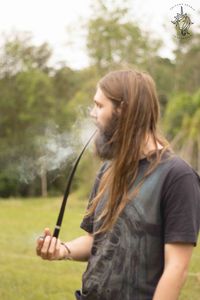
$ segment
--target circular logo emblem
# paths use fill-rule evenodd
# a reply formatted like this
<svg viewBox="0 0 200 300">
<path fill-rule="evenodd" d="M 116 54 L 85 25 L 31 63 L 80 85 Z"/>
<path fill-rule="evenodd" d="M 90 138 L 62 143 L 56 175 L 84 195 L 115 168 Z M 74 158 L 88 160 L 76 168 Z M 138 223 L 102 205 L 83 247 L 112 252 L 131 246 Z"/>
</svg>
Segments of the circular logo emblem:
<svg viewBox="0 0 200 300">
<path fill-rule="evenodd" d="M 191 37 L 191 33 L 190 28 L 194 23 L 193 19 L 192 18 L 192 12 L 194 12 L 196 10 L 187 4 L 181 3 L 182 4 L 177 4 L 170 8 L 171 14 L 172 12 L 173 18 L 172 17 L 171 22 L 174 26 L 176 31 L 175 37 L 181 39 L 185 39 Z"/>
</svg>

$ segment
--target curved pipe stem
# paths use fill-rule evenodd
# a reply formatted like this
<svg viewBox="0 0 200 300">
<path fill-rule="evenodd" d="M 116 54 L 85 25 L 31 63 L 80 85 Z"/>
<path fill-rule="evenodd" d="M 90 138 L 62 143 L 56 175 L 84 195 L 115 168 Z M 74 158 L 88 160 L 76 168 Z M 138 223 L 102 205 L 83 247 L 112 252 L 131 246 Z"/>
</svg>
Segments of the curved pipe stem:
<svg viewBox="0 0 200 300">
<path fill-rule="evenodd" d="M 95 131 L 89 139 L 88 141 L 77 158 L 71 171 L 69 175 L 65 191 L 63 199 L 60 210 L 57 221 L 56 226 L 55 225 L 53 236 L 57 238 L 58 238 L 61 227 L 64 214 L 67 201 L 70 190 L 71 185 L 76 169 L 81 158 L 85 150 L 92 139 L 96 133 L 98 131 Z"/>
</svg>

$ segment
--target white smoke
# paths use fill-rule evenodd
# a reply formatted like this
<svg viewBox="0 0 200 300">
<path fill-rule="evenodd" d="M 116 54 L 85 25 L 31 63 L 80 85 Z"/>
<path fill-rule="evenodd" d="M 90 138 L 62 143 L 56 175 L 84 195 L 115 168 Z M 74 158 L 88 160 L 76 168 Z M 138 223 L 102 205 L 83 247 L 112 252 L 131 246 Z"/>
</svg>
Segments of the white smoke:
<svg viewBox="0 0 200 300">
<path fill-rule="evenodd" d="M 36 176 L 40 176 L 44 173 L 50 173 L 54 171 L 57 171 L 56 179 L 59 175 L 59 172 L 66 167 L 68 163 L 76 159 L 83 147 L 95 131 L 95 127 L 90 120 L 80 118 L 72 127 L 71 132 L 60 132 L 58 125 L 52 122 L 46 128 L 43 135 L 33 138 L 34 145 L 36 150 L 34 157 L 29 156 L 25 156 L 20 159 L 18 170 L 19 176 L 20 181 L 27 183 L 34 180 Z"/>
</svg>

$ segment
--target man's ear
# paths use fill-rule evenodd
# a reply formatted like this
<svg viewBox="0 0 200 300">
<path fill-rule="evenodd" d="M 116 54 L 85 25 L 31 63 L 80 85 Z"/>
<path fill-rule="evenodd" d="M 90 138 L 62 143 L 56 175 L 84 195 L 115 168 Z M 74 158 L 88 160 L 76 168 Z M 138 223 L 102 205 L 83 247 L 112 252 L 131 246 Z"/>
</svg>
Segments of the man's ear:
<svg viewBox="0 0 200 300">
<path fill-rule="evenodd" d="M 117 106 L 116 110 L 117 114 L 120 114 L 122 110 L 123 104 L 124 106 L 124 101 L 121 101 L 119 106 Z"/>
<path fill-rule="evenodd" d="M 120 115 L 121 113 L 121 109 L 122 111 L 121 107 L 117 107 L 119 108 L 116 108 L 117 115 Z"/>
</svg>

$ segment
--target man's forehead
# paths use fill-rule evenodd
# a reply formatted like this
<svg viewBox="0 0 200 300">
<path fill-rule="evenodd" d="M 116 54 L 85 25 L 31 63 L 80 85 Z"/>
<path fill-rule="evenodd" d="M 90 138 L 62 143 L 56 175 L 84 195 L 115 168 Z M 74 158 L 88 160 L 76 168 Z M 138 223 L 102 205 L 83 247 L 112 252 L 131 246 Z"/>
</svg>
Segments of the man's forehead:
<svg viewBox="0 0 200 300">
<path fill-rule="evenodd" d="M 96 92 L 93 99 L 95 103 L 96 102 L 99 103 L 99 102 L 103 103 L 101 102 L 109 101 L 108 97 L 107 99 L 106 97 L 103 93 L 101 89 L 99 88 L 97 88 Z"/>
</svg>

